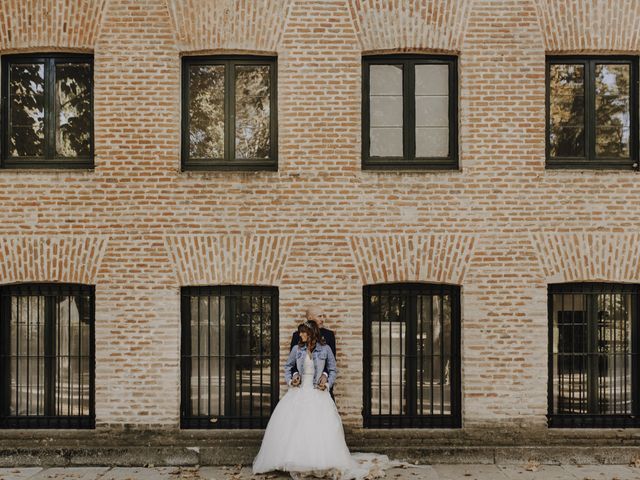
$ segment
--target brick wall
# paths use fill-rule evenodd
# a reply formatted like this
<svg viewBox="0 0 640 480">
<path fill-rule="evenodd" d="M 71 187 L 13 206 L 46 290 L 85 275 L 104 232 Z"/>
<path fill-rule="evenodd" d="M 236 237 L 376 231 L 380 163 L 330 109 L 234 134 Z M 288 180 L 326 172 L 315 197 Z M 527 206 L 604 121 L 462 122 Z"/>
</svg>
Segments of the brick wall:
<svg viewBox="0 0 640 480">
<path fill-rule="evenodd" d="M 280 289 L 281 362 L 289 336 L 308 303 L 322 303 L 337 334 L 340 376 L 336 388 L 337 404 L 347 425 L 359 426 L 362 394 L 361 364 L 362 284 L 386 281 L 429 281 L 462 284 L 463 417 L 465 424 L 544 425 L 547 405 L 547 333 L 546 286 L 548 282 L 583 280 L 640 281 L 640 177 L 634 172 L 549 171 L 544 169 L 544 52 L 640 52 L 640 4 L 633 0 L 234 0 L 5 0 L 0 3 L 0 52 L 67 50 L 95 53 L 95 129 L 96 167 L 94 171 L 0 171 L 0 283 L 31 281 L 64 281 L 96 284 L 97 389 L 96 402 L 98 428 L 129 424 L 177 429 L 179 416 L 179 289 L 180 285 L 242 283 L 277 285 Z M 381 51 L 450 52 L 460 57 L 460 171 L 411 173 L 361 171 L 360 164 L 361 53 Z M 180 172 L 180 55 L 195 52 L 242 52 L 278 54 L 279 172 Z"/>
</svg>

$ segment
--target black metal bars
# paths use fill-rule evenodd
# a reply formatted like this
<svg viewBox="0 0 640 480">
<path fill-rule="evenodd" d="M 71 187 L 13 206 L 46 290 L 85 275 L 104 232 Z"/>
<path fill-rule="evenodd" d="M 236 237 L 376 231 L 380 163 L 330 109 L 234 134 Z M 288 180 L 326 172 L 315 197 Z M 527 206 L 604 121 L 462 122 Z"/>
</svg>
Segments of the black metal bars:
<svg viewBox="0 0 640 480">
<path fill-rule="evenodd" d="M 627 427 L 640 425 L 635 416 L 638 411 L 637 379 L 638 363 L 637 319 L 638 315 L 638 289 L 637 285 L 597 283 L 572 283 L 549 285 L 549 396 L 548 412 L 549 425 L 553 427 Z"/>
<path fill-rule="evenodd" d="M 181 361 L 181 428 L 265 428 L 271 413 L 278 400 L 278 368 L 279 364 L 278 325 L 278 291 L 276 287 L 243 286 L 217 286 L 213 287 L 183 287 L 181 298 L 182 322 Z"/>
<path fill-rule="evenodd" d="M 460 290 L 458 286 L 408 283 L 364 286 L 364 356 L 363 360 L 364 378 L 364 426 L 368 428 L 416 428 L 461 427 L 460 344 Z"/>
<path fill-rule="evenodd" d="M 0 287 L 0 369 L 2 373 L 0 403 L 0 428 L 95 428 L 95 400 L 94 395 L 95 373 L 94 287 L 84 285 L 61 284 L 24 284 Z"/>
</svg>

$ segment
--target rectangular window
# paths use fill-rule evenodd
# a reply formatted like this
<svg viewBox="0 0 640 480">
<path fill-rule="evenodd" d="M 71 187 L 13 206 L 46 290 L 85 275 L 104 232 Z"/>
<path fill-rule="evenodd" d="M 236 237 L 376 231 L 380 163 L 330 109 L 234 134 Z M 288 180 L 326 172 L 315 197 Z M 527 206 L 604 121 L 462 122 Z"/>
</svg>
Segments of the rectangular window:
<svg viewBox="0 0 640 480">
<path fill-rule="evenodd" d="M 546 144 L 547 168 L 636 168 L 638 156 L 637 136 L 638 122 L 637 78 L 638 63 L 636 57 L 547 57 L 547 99 Z"/>
<path fill-rule="evenodd" d="M 8 168 L 93 168 L 93 60 L 91 56 L 68 54 L 38 55 L 8 55 L 2 57 L 2 122 L 4 126 L 2 138 L 2 166 Z"/>
<path fill-rule="evenodd" d="M 181 428 L 265 428 L 271 413 L 278 400 L 279 347 L 278 340 L 278 292 L 276 287 L 238 286 L 219 286 L 215 287 L 186 287 L 182 289 L 181 309 L 182 313 L 181 373 L 182 377 Z"/>
<path fill-rule="evenodd" d="M 576 283 L 549 285 L 550 346 L 549 353 L 549 421 L 550 427 L 636 427 L 640 425 L 636 417 L 638 413 L 638 383 L 636 378 L 638 370 L 637 348 L 638 322 L 638 286 L 621 284 Z"/>
<path fill-rule="evenodd" d="M 363 145 L 363 168 L 380 169 L 457 169 L 457 61 L 456 57 L 408 55 L 382 55 L 363 57 L 363 103 L 362 107 Z"/>
<path fill-rule="evenodd" d="M 94 290 L 92 286 L 63 284 L 25 284 L 0 287 L 0 380 L 2 387 L 0 398 L 0 428 L 95 428 L 94 392 L 95 348 L 94 325 Z"/>
<path fill-rule="evenodd" d="M 460 304 L 459 287 L 448 285 L 410 284 L 383 284 L 364 286 L 364 426 L 368 428 L 408 428 L 461 427 L 460 350 Z"/>
<path fill-rule="evenodd" d="M 238 57 L 183 57 L 182 81 L 183 85 L 182 148 L 182 169 L 277 170 L 277 156 L 276 59 L 272 57 Z"/>
</svg>

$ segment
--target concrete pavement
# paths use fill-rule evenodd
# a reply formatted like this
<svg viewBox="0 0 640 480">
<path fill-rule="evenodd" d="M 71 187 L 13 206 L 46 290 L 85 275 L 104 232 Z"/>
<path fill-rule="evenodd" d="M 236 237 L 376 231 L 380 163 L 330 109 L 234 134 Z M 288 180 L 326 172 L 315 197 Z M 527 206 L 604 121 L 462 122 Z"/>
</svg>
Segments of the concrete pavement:
<svg viewBox="0 0 640 480">
<path fill-rule="evenodd" d="M 531 464 L 518 466 L 510 465 L 414 465 L 393 468 L 386 471 L 385 479 L 394 480 L 620 480 L 640 480 L 640 468 L 633 466 L 609 465 L 543 465 Z M 279 480 L 291 479 L 287 474 L 272 474 L 252 476 L 249 467 L 220 467 L 72 467 L 50 468 L 33 467 L 29 468 L 0 468 L 0 480 L 174 480 L 178 479 L 205 480 Z"/>
</svg>

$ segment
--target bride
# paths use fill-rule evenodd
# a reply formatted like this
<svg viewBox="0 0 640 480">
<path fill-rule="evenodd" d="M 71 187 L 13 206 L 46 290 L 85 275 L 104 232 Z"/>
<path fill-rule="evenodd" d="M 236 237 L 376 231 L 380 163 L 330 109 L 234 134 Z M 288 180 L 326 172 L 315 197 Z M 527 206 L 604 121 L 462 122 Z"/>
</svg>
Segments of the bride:
<svg viewBox="0 0 640 480">
<path fill-rule="evenodd" d="M 364 458 L 360 455 L 361 462 L 352 457 L 346 444 L 341 419 L 329 391 L 335 380 L 337 371 L 335 357 L 320 334 L 316 321 L 308 320 L 298 327 L 301 342 L 293 347 L 284 368 L 285 379 L 289 389 L 273 411 L 265 432 L 260 450 L 253 463 L 253 474 L 275 470 L 288 471 L 295 478 L 308 474 L 316 476 L 327 476 L 343 480 L 352 479 L 358 480 L 373 474 L 372 469 L 380 466 L 365 463 L 377 464 L 379 458 Z M 373 455 L 382 459 L 388 461 L 386 457 Z M 294 365 L 298 371 L 293 375 Z"/>
</svg>

